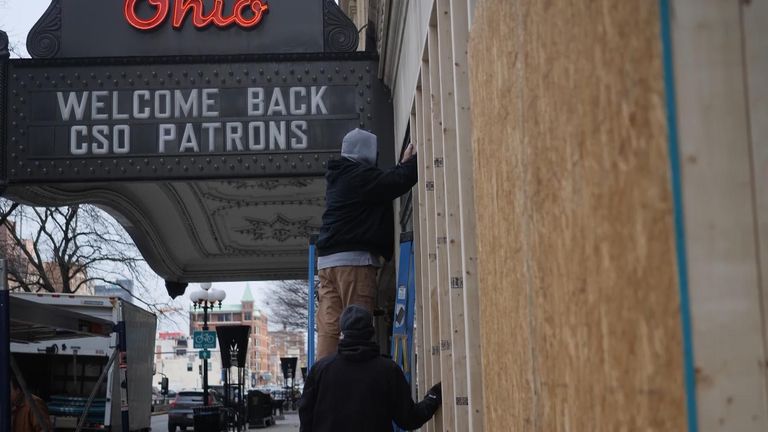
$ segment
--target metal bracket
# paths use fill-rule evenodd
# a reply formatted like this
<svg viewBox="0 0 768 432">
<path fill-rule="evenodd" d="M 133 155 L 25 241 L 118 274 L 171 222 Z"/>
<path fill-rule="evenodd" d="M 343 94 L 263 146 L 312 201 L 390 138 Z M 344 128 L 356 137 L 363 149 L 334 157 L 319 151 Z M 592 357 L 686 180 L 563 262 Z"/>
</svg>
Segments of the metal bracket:
<svg viewBox="0 0 768 432">
<path fill-rule="evenodd" d="M 436 168 L 440 168 L 444 167 L 444 159 L 442 158 L 435 158 L 434 161 L 434 167 Z"/>
<path fill-rule="evenodd" d="M 459 406 L 468 406 L 469 404 L 469 402 L 468 397 L 464 396 L 457 396 L 456 399 L 456 405 Z"/>
<path fill-rule="evenodd" d="M 450 287 L 453 289 L 463 289 L 463 278 L 461 277 L 452 277 L 450 283 Z"/>
<path fill-rule="evenodd" d="M 434 181 L 426 181 L 425 183 L 425 187 L 426 191 L 434 191 Z"/>
</svg>

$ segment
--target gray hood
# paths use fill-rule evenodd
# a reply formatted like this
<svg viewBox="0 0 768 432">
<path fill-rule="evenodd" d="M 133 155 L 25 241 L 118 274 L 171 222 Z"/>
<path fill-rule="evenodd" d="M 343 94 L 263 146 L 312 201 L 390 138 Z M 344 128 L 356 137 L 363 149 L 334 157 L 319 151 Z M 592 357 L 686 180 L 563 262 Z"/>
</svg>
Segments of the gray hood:
<svg viewBox="0 0 768 432">
<path fill-rule="evenodd" d="M 362 163 L 375 166 L 377 162 L 378 155 L 377 136 L 369 132 L 356 128 L 348 133 L 343 139 L 342 144 L 341 156 Z"/>
</svg>

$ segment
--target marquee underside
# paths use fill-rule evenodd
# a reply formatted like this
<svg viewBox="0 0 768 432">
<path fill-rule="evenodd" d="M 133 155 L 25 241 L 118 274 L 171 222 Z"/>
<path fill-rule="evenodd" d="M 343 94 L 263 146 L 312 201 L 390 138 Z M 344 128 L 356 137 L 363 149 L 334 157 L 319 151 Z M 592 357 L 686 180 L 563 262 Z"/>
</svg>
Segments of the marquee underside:
<svg viewBox="0 0 768 432">
<path fill-rule="evenodd" d="M 154 271 L 167 280 L 184 282 L 238 280 L 274 280 L 306 277 L 308 237 L 319 229 L 324 203 L 324 179 L 320 177 L 286 177 L 187 182 L 155 182 L 47 185 L 43 186 L 17 186 L 9 188 L 6 193 L 9 198 L 39 205 L 65 205 L 75 203 L 93 203 L 105 209 L 125 227 Z"/>
</svg>

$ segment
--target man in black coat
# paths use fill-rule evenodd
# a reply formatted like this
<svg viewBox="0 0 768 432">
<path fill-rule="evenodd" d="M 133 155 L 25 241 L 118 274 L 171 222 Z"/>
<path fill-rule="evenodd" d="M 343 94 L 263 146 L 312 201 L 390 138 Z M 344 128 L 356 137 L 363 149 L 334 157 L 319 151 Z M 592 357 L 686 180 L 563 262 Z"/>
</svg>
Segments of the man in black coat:
<svg viewBox="0 0 768 432">
<path fill-rule="evenodd" d="M 401 428 L 407 430 L 417 429 L 429 420 L 441 405 L 441 387 L 439 383 L 430 389 L 423 401 L 415 404 L 411 397 L 411 389 L 400 367 L 391 359 L 380 356 L 378 345 L 371 340 L 374 333 L 371 314 L 362 306 L 352 305 L 344 310 L 341 319 L 343 338 L 339 344 L 337 354 L 320 359 L 310 369 L 299 404 L 299 414 L 301 422 L 300 432 L 393 432 L 392 421 Z"/>
<path fill-rule="evenodd" d="M 322 225 L 317 243 L 318 254 L 319 302 L 316 319 L 318 328 L 317 359 L 335 353 L 339 338 L 339 317 L 343 309 L 350 304 L 358 304 L 373 312 L 377 282 L 377 274 L 382 259 L 390 261 L 394 248 L 394 228 L 395 222 L 392 201 L 410 190 L 417 183 L 417 161 L 411 146 L 407 148 L 400 164 L 385 171 L 377 167 L 378 147 L 376 135 L 360 129 L 355 129 L 343 137 L 341 159 L 329 161 L 326 176 L 326 208 L 322 218 Z"/>
</svg>

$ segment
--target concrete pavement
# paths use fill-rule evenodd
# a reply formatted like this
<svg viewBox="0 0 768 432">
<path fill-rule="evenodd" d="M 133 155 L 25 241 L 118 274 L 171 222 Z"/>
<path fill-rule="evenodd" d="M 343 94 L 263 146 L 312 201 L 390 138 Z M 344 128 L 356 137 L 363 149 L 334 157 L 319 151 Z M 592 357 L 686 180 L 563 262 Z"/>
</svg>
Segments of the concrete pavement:
<svg viewBox="0 0 768 432">
<path fill-rule="evenodd" d="M 277 420 L 275 426 L 264 429 L 270 432 L 281 432 L 298 431 L 300 426 L 298 415 L 294 413 L 285 413 L 285 420 Z"/>
<path fill-rule="evenodd" d="M 299 430 L 299 419 L 297 414 L 293 413 L 285 413 L 285 420 L 277 420 L 276 425 L 260 429 L 250 429 L 251 431 L 262 430 L 269 432 L 294 432 Z M 151 427 L 153 432 L 159 431 L 164 432 L 168 430 L 167 422 L 168 418 L 166 414 L 152 416 Z"/>
</svg>

